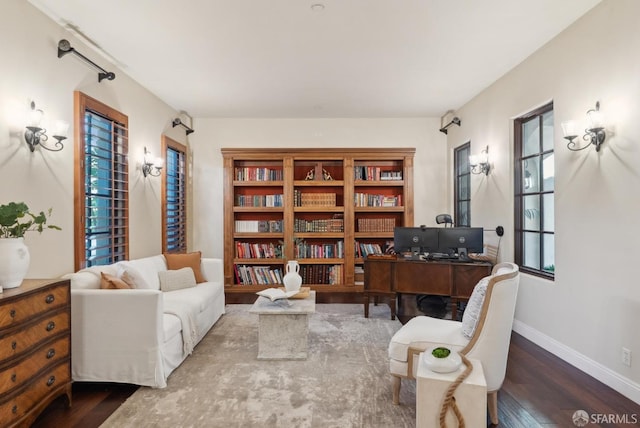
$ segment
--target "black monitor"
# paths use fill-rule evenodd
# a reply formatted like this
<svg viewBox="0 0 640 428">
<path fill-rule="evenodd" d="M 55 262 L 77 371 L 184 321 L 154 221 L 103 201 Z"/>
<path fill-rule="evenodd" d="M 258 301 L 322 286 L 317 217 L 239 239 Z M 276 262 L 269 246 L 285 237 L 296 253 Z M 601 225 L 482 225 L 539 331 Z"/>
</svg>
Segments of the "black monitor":
<svg viewBox="0 0 640 428">
<path fill-rule="evenodd" d="M 469 253 L 483 253 L 483 227 L 454 227 L 452 228 L 443 228 L 439 229 L 439 251 L 446 253 L 456 253 L 460 259 L 467 259 Z"/>
<path fill-rule="evenodd" d="M 409 253 L 412 257 L 416 258 L 422 253 L 435 251 L 439 248 L 438 241 L 438 236 L 439 228 L 423 227 L 394 227 L 394 247 L 396 254 L 404 254 Z"/>
</svg>

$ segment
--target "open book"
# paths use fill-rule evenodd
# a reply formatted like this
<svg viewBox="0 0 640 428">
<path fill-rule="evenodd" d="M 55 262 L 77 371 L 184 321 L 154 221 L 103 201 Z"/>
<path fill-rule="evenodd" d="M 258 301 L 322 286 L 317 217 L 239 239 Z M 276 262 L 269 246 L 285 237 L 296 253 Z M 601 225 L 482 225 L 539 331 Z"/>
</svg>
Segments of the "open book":
<svg viewBox="0 0 640 428">
<path fill-rule="evenodd" d="M 300 290 L 292 291 L 285 291 L 281 289 L 277 288 L 269 288 L 255 293 L 261 296 L 268 298 L 272 301 L 275 301 L 281 299 L 285 299 L 293 296 L 297 294 Z"/>
</svg>

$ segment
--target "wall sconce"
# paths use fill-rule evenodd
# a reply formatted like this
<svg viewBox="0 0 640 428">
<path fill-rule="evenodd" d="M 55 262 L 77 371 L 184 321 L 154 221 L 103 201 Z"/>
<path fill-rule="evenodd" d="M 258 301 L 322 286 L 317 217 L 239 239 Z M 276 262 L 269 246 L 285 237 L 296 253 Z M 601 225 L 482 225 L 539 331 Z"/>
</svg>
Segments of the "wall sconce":
<svg viewBox="0 0 640 428">
<path fill-rule="evenodd" d="M 40 126 L 44 113 L 41 109 L 36 109 L 35 102 L 32 101 L 30 105 L 31 109 L 24 135 L 25 141 L 28 145 L 31 152 L 34 152 L 36 146 L 39 146 L 49 151 L 58 151 L 62 150 L 64 146 L 62 141 L 66 139 L 69 126 L 69 124 L 63 121 L 56 121 L 53 138 L 57 140 L 54 147 L 50 147 L 45 144 L 49 137 L 46 133 L 46 129 Z"/>
<path fill-rule="evenodd" d="M 191 128 L 182 122 L 180 118 L 175 118 L 172 122 L 172 127 L 181 126 L 185 128 L 186 135 L 188 135 L 194 132 L 194 129 Z"/>
<path fill-rule="evenodd" d="M 472 174 L 479 174 L 484 173 L 482 174 L 488 175 L 491 167 L 488 161 L 488 146 L 486 146 L 479 155 L 471 155 L 469 158 L 469 162 L 471 169 Z"/>
<path fill-rule="evenodd" d="M 455 124 L 455 125 L 459 126 L 461 125 L 461 121 L 458 116 L 454 117 L 453 117 L 451 121 L 447 124 L 440 128 L 439 131 L 445 133 L 443 134 L 447 134 L 448 132 L 447 128 L 451 127 L 450 126 Z"/>
<path fill-rule="evenodd" d="M 145 146 L 144 149 L 144 156 L 142 166 L 143 177 L 152 176 L 160 176 L 163 165 L 163 161 L 161 158 L 157 158 L 153 159 L 150 150 L 149 152 Z"/>
<path fill-rule="evenodd" d="M 606 138 L 606 134 L 604 126 L 603 116 L 599 110 L 600 106 L 599 101 L 597 101 L 594 109 L 587 110 L 587 117 L 590 125 L 585 129 L 585 133 L 582 137 L 582 139 L 590 143 L 582 147 L 579 147 L 574 140 L 577 138 L 580 133 L 580 126 L 578 121 L 572 120 L 564 122 L 561 125 L 563 130 L 564 138 L 568 140 L 567 148 L 573 151 L 577 151 L 585 149 L 591 145 L 595 145 L 596 152 L 600 151 L 600 147 Z"/>
</svg>

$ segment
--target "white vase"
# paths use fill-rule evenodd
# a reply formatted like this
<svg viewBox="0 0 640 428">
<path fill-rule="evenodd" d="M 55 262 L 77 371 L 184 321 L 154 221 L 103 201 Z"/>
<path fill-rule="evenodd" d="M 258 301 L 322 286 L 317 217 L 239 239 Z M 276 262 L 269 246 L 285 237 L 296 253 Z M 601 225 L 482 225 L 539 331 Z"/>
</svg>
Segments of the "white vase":
<svg viewBox="0 0 640 428">
<path fill-rule="evenodd" d="M 285 269 L 286 273 L 283 278 L 283 281 L 286 291 L 299 291 L 302 283 L 302 279 L 299 273 L 299 265 L 297 261 L 293 260 L 287 262 Z"/>
<path fill-rule="evenodd" d="M 30 255 L 27 247 L 24 243 L 24 238 L 0 238 L 0 288 L 8 289 L 20 286 L 28 270 L 30 261 Z"/>
<path fill-rule="evenodd" d="M 457 370 L 462 365 L 462 360 L 459 353 L 449 348 L 450 353 L 447 357 L 441 358 L 435 357 L 433 354 L 433 350 L 437 348 L 447 348 L 441 345 L 439 346 L 435 346 L 428 349 L 424 352 L 423 359 L 424 363 L 431 371 L 439 373 L 449 373 Z"/>
</svg>

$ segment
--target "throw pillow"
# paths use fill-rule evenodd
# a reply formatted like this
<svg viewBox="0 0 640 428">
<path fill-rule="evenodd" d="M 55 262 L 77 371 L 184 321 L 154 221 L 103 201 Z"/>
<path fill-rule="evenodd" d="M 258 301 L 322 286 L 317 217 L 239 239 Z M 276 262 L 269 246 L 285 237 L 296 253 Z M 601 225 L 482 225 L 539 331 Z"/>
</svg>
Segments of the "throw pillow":
<svg viewBox="0 0 640 428">
<path fill-rule="evenodd" d="M 196 282 L 194 273 L 190 266 L 176 270 L 172 270 L 162 271 L 158 273 L 159 277 L 161 291 L 171 291 L 185 288 L 196 287 Z"/>
<path fill-rule="evenodd" d="M 192 269 L 195 276 L 196 283 L 207 282 L 201 271 L 201 251 L 196 252 L 181 254 L 163 254 L 166 260 L 168 270 L 177 270 L 185 267 L 189 267 Z"/>
<path fill-rule="evenodd" d="M 101 276 L 100 287 L 102 289 L 130 289 L 131 287 L 124 281 L 116 276 L 101 272 Z"/>
<path fill-rule="evenodd" d="M 131 288 L 142 289 L 149 289 L 150 287 L 140 272 L 135 269 L 130 267 L 126 267 L 122 272 L 121 279 L 128 284 Z"/>
<path fill-rule="evenodd" d="M 486 293 L 486 290 L 491 276 L 487 276 L 479 281 L 474 288 L 463 314 L 462 321 L 462 333 L 467 339 L 471 339 L 476 329 L 482 308 Z"/>
</svg>

